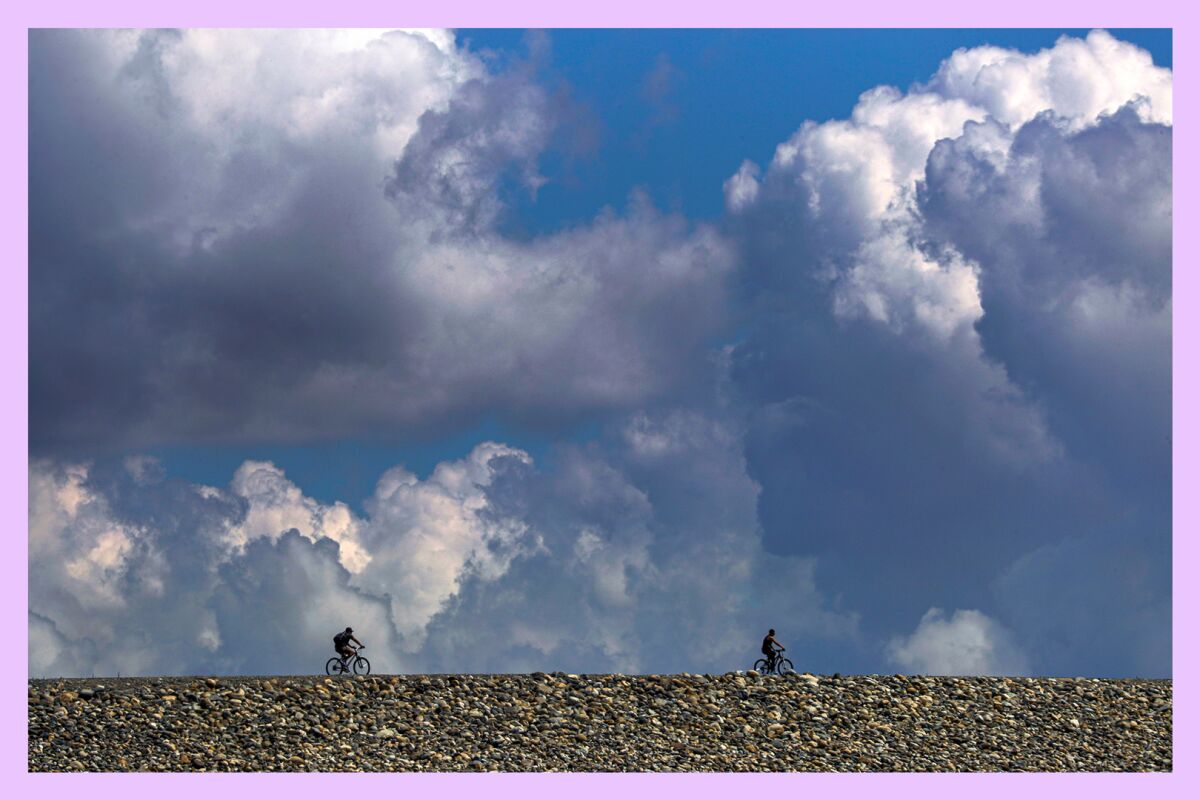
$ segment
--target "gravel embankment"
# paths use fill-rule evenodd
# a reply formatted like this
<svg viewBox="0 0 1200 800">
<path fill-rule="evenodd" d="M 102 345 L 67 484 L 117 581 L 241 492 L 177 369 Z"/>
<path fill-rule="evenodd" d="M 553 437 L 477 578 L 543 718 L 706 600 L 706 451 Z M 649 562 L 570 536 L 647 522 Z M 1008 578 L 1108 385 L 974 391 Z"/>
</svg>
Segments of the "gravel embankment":
<svg viewBox="0 0 1200 800">
<path fill-rule="evenodd" d="M 1172 682 L 1143 680 L 759 676 L 751 674 L 638 676 L 537 674 L 530 675 L 219 678 L 40 680 L 29 681 L 29 771 L 835 771 L 1170 771 L 1172 764 Z"/>
</svg>

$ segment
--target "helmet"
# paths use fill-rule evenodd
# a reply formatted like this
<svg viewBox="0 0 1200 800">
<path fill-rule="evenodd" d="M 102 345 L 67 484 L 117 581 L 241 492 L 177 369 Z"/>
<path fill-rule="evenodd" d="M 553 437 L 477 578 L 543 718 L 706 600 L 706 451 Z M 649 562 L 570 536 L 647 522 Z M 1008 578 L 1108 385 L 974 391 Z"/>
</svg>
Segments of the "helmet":
<svg viewBox="0 0 1200 800">
<path fill-rule="evenodd" d="M 353 633 L 353 632 L 352 628 L 348 626 L 345 630 L 346 633 Z"/>
<path fill-rule="evenodd" d="M 769 635 L 773 636 L 775 634 L 775 630 L 774 629 L 770 629 L 769 631 Z"/>
</svg>

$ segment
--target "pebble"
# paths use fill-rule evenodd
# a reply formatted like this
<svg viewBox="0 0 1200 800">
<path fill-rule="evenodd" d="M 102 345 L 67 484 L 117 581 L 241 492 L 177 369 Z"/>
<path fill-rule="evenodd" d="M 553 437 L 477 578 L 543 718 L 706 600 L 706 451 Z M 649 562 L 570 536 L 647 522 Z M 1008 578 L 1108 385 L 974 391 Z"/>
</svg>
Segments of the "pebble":
<svg viewBox="0 0 1200 800">
<path fill-rule="evenodd" d="M 713 675 L 428 675 L 349 677 L 223 677 L 29 681 L 28 690 L 28 767 L 30 771 L 308 771 L 739 772 L 762 771 L 1026 771 L 1031 772 L 1172 771 L 1172 681 L 891 676 L 763 676 L 747 671 Z"/>
</svg>

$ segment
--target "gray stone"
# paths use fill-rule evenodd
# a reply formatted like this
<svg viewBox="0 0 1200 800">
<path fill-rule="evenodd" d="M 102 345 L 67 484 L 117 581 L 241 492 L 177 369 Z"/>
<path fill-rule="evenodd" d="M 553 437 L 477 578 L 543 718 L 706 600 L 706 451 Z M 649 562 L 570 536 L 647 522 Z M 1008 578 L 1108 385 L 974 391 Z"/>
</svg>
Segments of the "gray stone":
<svg viewBox="0 0 1200 800">
<path fill-rule="evenodd" d="M 29 681 L 28 688 L 28 763 L 30 771 L 557 771 L 1171 771 L 1172 689 L 1171 681 L 847 676 L 834 679 L 804 674 L 781 679 L 734 672 L 719 676 L 640 676 L 604 675 L 372 676 L 340 681 L 322 677 L 117 679 Z"/>
</svg>

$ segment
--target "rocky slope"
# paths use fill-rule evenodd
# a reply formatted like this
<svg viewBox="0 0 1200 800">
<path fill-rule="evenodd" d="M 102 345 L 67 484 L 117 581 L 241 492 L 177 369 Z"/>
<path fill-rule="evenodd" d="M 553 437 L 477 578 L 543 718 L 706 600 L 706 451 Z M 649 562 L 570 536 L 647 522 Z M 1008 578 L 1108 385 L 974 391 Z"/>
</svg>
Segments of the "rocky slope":
<svg viewBox="0 0 1200 800">
<path fill-rule="evenodd" d="M 29 681 L 29 770 L 34 771 L 350 771 L 995 771 L 1170 771 L 1172 763 L 1172 688 L 1171 681 L 899 677 L 759 677 L 755 674 L 634 676 L 539 674 L 534 675 L 116 679 Z"/>
</svg>

